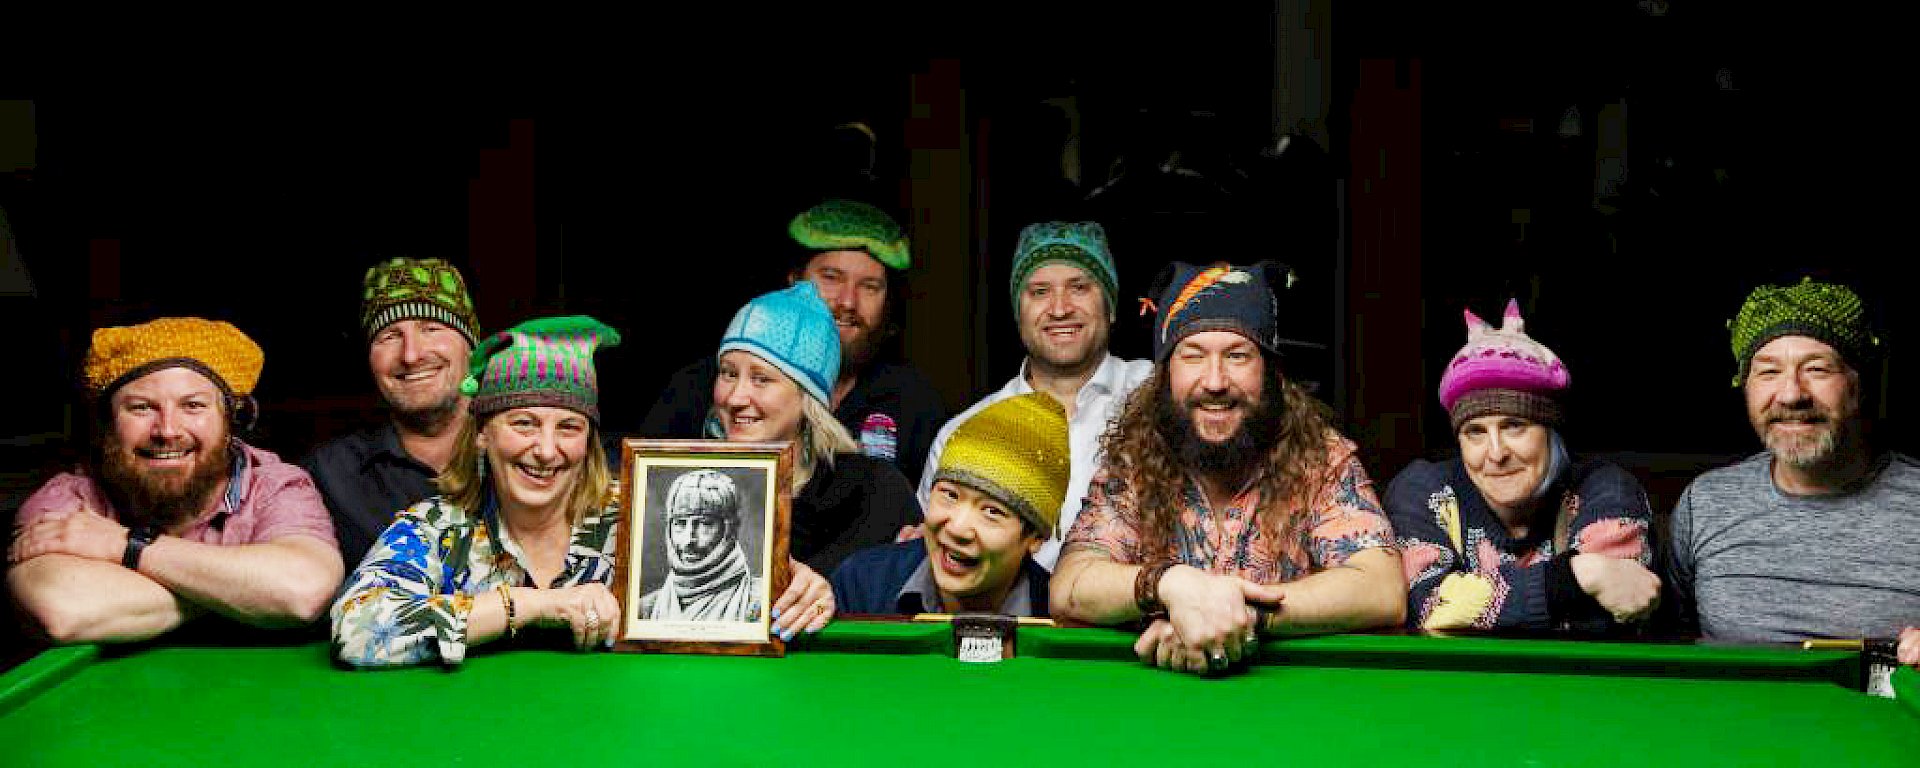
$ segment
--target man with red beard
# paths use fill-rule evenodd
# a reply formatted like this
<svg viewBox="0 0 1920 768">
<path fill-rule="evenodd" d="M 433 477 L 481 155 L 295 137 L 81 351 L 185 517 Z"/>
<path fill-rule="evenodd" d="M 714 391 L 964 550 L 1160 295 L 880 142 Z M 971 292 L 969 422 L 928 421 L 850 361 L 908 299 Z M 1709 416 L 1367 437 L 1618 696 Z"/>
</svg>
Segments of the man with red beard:
<svg viewBox="0 0 1920 768">
<path fill-rule="evenodd" d="M 1750 294 L 1731 326 L 1736 386 L 1743 386 L 1748 418 L 1767 450 L 1731 467 L 1710 471 L 1695 479 L 1677 503 L 1671 521 L 1670 576 L 1686 629 L 1694 625 L 1707 638 L 1747 642 L 1776 642 L 1820 638 L 1900 637 L 1898 656 L 1902 663 L 1920 665 L 1920 562 L 1920 469 L 1911 458 L 1875 447 L 1864 410 L 1879 379 L 1879 342 L 1870 331 L 1861 299 L 1846 286 L 1807 281 L 1788 287 L 1761 286 Z"/>
<path fill-rule="evenodd" d="M 232 436 L 237 413 L 249 418 L 263 359 L 260 348 L 231 324 L 194 318 L 164 318 L 141 325 L 96 330 L 85 363 L 85 382 L 96 419 L 95 447 L 84 472 L 59 474 L 36 491 L 17 511 L 18 536 L 9 552 L 8 588 L 29 619 L 55 643 L 130 642 L 156 637 L 207 611 L 259 627 L 299 627 L 322 615 L 344 572 L 326 511 L 306 472 Z"/>
<path fill-rule="evenodd" d="M 787 231 L 799 249 L 797 262 L 788 275 L 788 284 L 804 279 L 812 282 L 833 313 L 841 343 L 840 373 L 831 394 L 833 413 L 860 445 L 865 456 L 893 463 L 910 482 L 917 482 L 933 439 L 947 418 L 940 396 L 923 375 L 906 364 L 880 359 L 880 346 L 896 332 L 895 307 L 906 296 L 902 283 L 911 262 L 909 243 L 899 225 L 882 210 L 858 201 L 829 199 L 794 217 Z M 710 423 L 712 389 L 719 365 L 711 354 L 674 373 L 636 434 L 655 438 L 696 438 L 719 437 L 719 423 Z"/>
<path fill-rule="evenodd" d="M 433 480 L 444 472 L 457 447 L 458 436 L 468 417 L 467 399 L 458 391 L 480 331 L 466 283 L 455 267 L 440 259 L 395 258 L 367 270 L 360 323 L 368 342 L 368 365 L 389 415 L 385 424 L 327 442 L 300 463 L 312 476 L 333 518 L 344 562 L 355 567 L 399 513 L 438 492 Z"/>
<path fill-rule="evenodd" d="M 1406 587 L 1392 530 L 1352 443 L 1333 430 L 1328 409 L 1283 376 L 1277 330 L 1277 298 L 1269 286 L 1284 280 L 1285 270 L 1268 261 L 1250 267 L 1171 265 L 1156 282 L 1157 312 L 1153 323 L 1155 368 L 1103 439 L 1103 466 L 1090 483 L 1084 507 L 1068 535 L 1050 585 L 1052 615 L 1099 625 L 1145 623 L 1135 649 L 1142 660 L 1167 669 L 1216 673 L 1255 653 L 1260 635 L 1328 632 L 1397 625 L 1403 620 Z"/>
</svg>

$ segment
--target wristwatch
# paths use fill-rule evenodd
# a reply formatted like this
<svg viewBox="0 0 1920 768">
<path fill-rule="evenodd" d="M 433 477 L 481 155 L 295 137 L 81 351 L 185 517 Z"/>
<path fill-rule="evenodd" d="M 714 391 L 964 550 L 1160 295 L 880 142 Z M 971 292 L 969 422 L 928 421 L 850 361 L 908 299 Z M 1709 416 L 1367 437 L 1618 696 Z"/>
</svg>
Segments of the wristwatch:
<svg viewBox="0 0 1920 768">
<path fill-rule="evenodd" d="M 139 562 L 144 549 L 153 542 L 159 534 L 153 526 L 147 525 L 136 526 L 128 529 L 127 544 L 123 555 L 122 566 L 128 569 L 137 571 Z"/>
</svg>

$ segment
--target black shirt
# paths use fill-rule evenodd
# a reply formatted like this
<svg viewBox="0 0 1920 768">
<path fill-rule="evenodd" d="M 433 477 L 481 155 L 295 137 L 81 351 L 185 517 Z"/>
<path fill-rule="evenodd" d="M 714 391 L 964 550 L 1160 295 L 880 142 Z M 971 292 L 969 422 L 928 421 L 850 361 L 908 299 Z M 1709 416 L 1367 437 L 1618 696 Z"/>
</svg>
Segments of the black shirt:
<svg viewBox="0 0 1920 768">
<path fill-rule="evenodd" d="M 434 485 L 435 471 L 407 454 L 400 444 L 396 428 L 391 423 L 339 438 L 322 445 L 301 462 L 319 490 L 333 520 L 340 550 L 349 572 L 359 564 L 378 537 L 389 527 L 398 513 L 439 492 Z"/>
<path fill-rule="evenodd" d="M 947 419 L 942 401 L 930 383 L 911 366 L 880 361 L 865 370 L 834 412 L 867 456 L 892 462 L 909 482 L 916 484 L 936 435 Z M 717 357 L 709 355 L 674 373 L 640 426 L 638 437 L 695 439 L 708 437 L 703 428 L 712 407 L 712 388 L 718 373 Z"/>
<path fill-rule="evenodd" d="M 903 527 L 920 524 L 922 517 L 914 489 L 892 465 L 857 454 L 839 454 L 831 468 L 821 461 L 807 485 L 792 498 L 789 541 L 790 555 L 824 576 L 832 573 L 840 561 L 856 551 L 879 544 L 892 543 Z"/>
</svg>

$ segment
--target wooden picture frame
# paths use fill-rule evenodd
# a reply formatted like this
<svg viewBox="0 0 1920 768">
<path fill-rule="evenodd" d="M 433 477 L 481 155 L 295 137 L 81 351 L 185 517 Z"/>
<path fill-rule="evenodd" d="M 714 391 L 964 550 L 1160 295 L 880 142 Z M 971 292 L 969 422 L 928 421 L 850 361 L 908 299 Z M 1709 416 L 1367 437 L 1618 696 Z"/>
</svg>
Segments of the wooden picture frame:
<svg viewBox="0 0 1920 768">
<path fill-rule="evenodd" d="M 621 625 L 615 633 L 614 651 L 784 656 L 785 644 L 771 630 L 770 608 L 789 583 L 789 539 L 793 447 L 791 443 L 753 443 L 704 440 L 628 440 L 623 441 L 619 485 L 619 522 L 613 587 L 621 607 Z M 683 518 L 680 539 L 669 533 L 668 496 L 676 480 L 693 473 L 703 473 L 699 479 L 687 478 L 687 487 L 726 487 L 738 501 L 737 526 L 704 551 Z M 745 584 L 736 576 L 722 580 L 734 586 L 714 590 L 711 579 L 703 583 L 699 575 L 675 575 L 672 564 L 713 564 L 713 573 L 726 571 L 733 556 L 718 547 L 737 548 L 746 561 Z"/>
</svg>

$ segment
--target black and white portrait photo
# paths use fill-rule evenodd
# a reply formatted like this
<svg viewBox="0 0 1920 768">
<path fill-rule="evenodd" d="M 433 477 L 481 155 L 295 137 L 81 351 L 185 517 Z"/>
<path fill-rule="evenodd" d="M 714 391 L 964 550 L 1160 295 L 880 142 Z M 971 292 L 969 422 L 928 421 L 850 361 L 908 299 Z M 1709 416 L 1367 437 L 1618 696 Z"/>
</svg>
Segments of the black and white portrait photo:
<svg viewBox="0 0 1920 768">
<path fill-rule="evenodd" d="M 766 471 L 758 468 L 735 468 L 678 470 L 659 467 L 648 478 L 647 540 L 641 585 L 643 594 L 637 618 L 653 621 L 695 621 L 758 622 L 764 612 L 764 573 L 761 568 Z"/>
<path fill-rule="evenodd" d="M 685 446 L 666 441 L 642 451 L 631 446 L 622 470 L 632 497 L 623 501 L 622 593 L 625 628 L 621 640 L 642 644 L 639 649 L 756 653 L 773 643 L 768 615 L 774 582 L 785 573 L 773 563 L 776 552 L 784 556 L 785 502 L 777 482 L 784 454 L 755 445 L 717 442 Z"/>
</svg>

